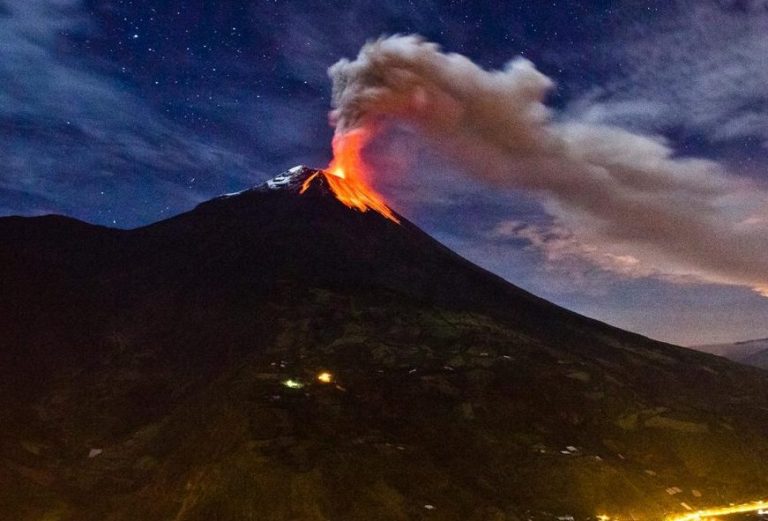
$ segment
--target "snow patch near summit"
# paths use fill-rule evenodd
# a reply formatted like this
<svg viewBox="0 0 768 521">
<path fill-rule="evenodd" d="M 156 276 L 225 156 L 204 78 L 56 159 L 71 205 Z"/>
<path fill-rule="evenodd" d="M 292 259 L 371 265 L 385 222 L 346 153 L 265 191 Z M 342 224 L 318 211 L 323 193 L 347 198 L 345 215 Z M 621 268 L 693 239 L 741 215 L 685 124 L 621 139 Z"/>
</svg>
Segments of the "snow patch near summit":
<svg viewBox="0 0 768 521">
<path fill-rule="evenodd" d="M 266 181 L 266 185 L 269 189 L 276 190 L 297 185 L 303 182 L 305 173 L 311 170 L 307 167 L 302 165 L 298 165 L 278 175 L 272 179 Z"/>
</svg>

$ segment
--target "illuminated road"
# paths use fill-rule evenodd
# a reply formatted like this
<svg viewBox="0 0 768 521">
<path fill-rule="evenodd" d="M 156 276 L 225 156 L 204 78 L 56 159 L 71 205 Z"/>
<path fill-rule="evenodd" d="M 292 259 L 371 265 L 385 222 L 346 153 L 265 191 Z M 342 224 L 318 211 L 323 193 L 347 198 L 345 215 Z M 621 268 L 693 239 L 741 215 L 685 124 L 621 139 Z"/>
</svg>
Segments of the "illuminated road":
<svg viewBox="0 0 768 521">
<path fill-rule="evenodd" d="M 667 516 L 666 521 L 701 521 L 713 519 L 725 516 L 731 516 L 739 514 L 752 514 L 762 516 L 768 516 L 768 500 L 764 500 L 744 504 L 719 507 L 681 514 Z"/>
</svg>

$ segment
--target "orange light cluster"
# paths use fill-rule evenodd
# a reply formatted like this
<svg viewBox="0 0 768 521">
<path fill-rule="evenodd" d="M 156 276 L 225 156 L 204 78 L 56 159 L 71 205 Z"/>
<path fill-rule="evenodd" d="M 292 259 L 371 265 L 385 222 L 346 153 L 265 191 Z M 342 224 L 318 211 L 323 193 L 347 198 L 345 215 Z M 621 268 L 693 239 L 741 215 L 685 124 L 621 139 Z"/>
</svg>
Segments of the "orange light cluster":
<svg viewBox="0 0 768 521">
<path fill-rule="evenodd" d="M 332 144 L 334 157 L 327 169 L 322 172 L 331 190 L 340 201 L 347 206 L 363 212 L 372 209 L 394 222 L 399 223 L 398 219 L 384 201 L 381 195 L 376 192 L 366 183 L 365 179 L 369 176 L 369 172 L 361 156 L 361 151 L 369 139 L 369 133 L 364 129 L 360 128 L 341 134 L 334 135 Z M 300 193 L 306 192 L 317 173 L 304 182 Z"/>
</svg>

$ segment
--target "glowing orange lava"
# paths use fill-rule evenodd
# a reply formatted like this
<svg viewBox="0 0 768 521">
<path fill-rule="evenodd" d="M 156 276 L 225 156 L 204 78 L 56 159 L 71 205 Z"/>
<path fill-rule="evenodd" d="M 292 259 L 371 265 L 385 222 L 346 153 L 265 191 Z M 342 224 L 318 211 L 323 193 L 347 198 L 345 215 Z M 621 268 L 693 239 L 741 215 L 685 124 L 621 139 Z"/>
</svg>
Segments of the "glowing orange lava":
<svg viewBox="0 0 768 521">
<path fill-rule="evenodd" d="M 334 157 L 327 169 L 322 172 L 330 188 L 338 199 L 347 206 L 363 212 L 373 209 L 388 219 L 398 223 L 398 219 L 384 201 L 381 195 L 376 192 L 364 182 L 368 174 L 367 168 L 360 154 L 362 149 L 369 139 L 369 134 L 363 129 L 356 129 L 345 133 L 335 135 L 332 142 Z M 312 181 L 318 174 L 306 179 L 302 187 L 301 194 L 308 189 Z"/>
</svg>

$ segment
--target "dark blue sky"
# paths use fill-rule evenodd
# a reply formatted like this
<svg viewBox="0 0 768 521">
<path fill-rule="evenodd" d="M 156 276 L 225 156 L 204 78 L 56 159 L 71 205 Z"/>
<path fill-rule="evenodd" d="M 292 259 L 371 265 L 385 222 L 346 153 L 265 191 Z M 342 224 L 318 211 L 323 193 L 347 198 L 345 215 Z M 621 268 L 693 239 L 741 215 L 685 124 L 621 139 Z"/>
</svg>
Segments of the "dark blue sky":
<svg viewBox="0 0 768 521">
<path fill-rule="evenodd" d="M 0 215 L 62 213 L 91 222 L 126 228 L 143 225 L 179 213 L 212 196 L 248 187 L 299 163 L 327 165 L 332 130 L 327 122 L 331 88 L 325 69 L 341 57 L 354 57 L 365 40 L 392 33 L 417 33 L 491 70 L 522 54 L 558 84 L 548 101 L 560 118 L 578 117 L 666 137 L 680 156 L 706 157 L 727 166 L 731 175 L 768 186 L 768 1 L 734 0 L 458 2 L 400 1 L 315 2 L 0 0 Z M 670 282 L 662 276 L 623 277 L 594 266 L 558 264 L 519 239 L 499 241 L 491 232 L 500 220 L 536 223 L 547 217 L 538 202 L 520 193 L 502 193 L 476 184 L 466 187 L 458 174 L 444 174 L 430 189 L 447 191 L 445 197 L 427 201 L 399 196 L 398 186 L 389 189 L 391 204 L 461 253 L 526 288 L 576 310 L 662 339 L 690 343 L 768 336 L 768 300 L 745 288 L 711 284 Z M 432 172 L 440 162 L 433 157 L 425 171 Z"/>
</svg>

